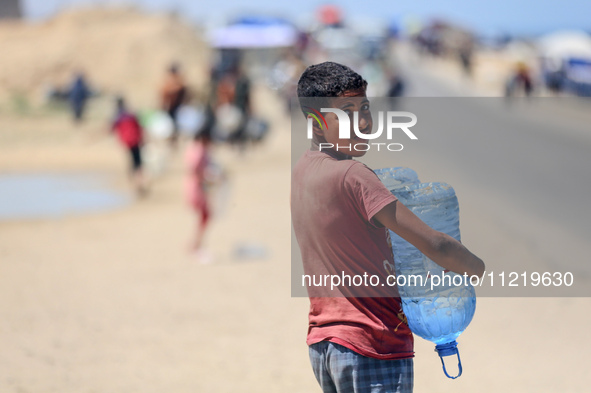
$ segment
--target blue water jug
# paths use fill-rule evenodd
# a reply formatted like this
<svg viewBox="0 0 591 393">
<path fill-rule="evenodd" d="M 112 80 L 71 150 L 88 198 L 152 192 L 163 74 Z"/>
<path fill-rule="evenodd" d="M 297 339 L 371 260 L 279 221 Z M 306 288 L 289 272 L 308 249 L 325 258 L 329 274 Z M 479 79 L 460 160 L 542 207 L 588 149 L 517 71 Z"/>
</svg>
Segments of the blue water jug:
<svg viewBox="0 0 591 393">
<path fill-rule="evenodd" d="M 398 286 L 404 311 L 410 328 L 413 333 L 436 344 L 436 350 L 440 357 L 445 375 L 454 380 L 462 374 L 462 367 L 456 339 L 466 328 L 474 315 L 476 301 L 474 288 L 466 278 L 455 273 L 447 271 L 426 257 L 415 247 L 390 230 Z M 459 220 L 459 208 L 457 198 L 452 187 L 443 183 L 420 183 L 408 180 L 398 168 L 375 171 L 383 182 L 398 199 L 403 204 L 423 221 L 432 228 L 445 233 L 460 241 Z M 458 359 L 458 374 L 453 377 L 448 374 L 443 357 L 456 355 Z"/>
<path fill-rule="evenodd" d="M 405 167 L 396 167 L 392 168 L 388 168 L 378 169 L 374 171 L 383 184 L 391 191 L 407 185 L 419 183 L 418 175 L 415 171 L 409 168 Z"/>
</svg>

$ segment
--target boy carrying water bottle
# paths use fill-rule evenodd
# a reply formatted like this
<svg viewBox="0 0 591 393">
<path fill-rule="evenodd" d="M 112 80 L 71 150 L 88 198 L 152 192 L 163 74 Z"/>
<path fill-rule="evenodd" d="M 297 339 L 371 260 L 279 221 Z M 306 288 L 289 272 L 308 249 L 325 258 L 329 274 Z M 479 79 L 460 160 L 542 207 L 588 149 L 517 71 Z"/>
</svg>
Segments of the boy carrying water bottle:
<svg viewBox="0 0 591 393">
<path fill-rule="evenodd" d="M 340 109 L 354 119 L 353 113 L 358 112 L 358 131 L 368 134 L 372 132 L 373 123 L 366 94 L 367 82 L 358 74 L 346 66 L 331 61 L 306 68 L 298 83 L 298 96 L 305 116 L 313 119 L 311 147 L 300 158 L 292 173 L 291 196 L 292 222 L 301 252 L 305 275 L 312 277 L 375 277 L 385 283 L 394 263 L 387 232 L 388 228 L 415 246 L 426 256 L 445 268 L 458 273 L 482 276 L 485 264 L 460 243 L 446 234 L 431 229 L 395 198 L 367 166 L 353 159 L 364 155 L 366 151 L 356 151 L 354 144 L 367 142 L 355 135 L 351 121 L 350 139 L 339 138 L 339 119 L 335 113 L 323 112 L 323 121 L 316 120 L 321 107 Z M 413 338 L 403 313 L 400 299 L 391 287 L 360 285 L 331 287 L 330 282 L 325 286 L 309 285 L 310 309 L 307 342 L 314 373 L 324 392 L 413 392 Z M 332 145 L 339 148 L 325 148 Z"/>
</svg>

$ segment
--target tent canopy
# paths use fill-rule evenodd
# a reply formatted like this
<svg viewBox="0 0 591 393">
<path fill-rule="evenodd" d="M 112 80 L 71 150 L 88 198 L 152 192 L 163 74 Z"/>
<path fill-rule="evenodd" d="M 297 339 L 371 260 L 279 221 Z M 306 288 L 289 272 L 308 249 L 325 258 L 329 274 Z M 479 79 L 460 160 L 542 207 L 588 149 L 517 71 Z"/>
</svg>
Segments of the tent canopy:
<svg viewBox="0 0 591 393">
<path fill-rule="evenodd" d="M 591 59 L 591 36 L 582 31 L 560 31 L 542 37 L 538 42 L 538 49 L 543 57 L 558 59 L 567 59 L 572 58 L 587 59 Z"/>
<path fill-rule="evenodd" d="M 210 44 L 216 48 L 265 48 L 286 47 L 294 45 L 297 39 L 297 30 L 290 24 L 280 19 L 260 17 L 243 17 L 230 25 L 213 31 L 209 37 Z"/>
</svg>

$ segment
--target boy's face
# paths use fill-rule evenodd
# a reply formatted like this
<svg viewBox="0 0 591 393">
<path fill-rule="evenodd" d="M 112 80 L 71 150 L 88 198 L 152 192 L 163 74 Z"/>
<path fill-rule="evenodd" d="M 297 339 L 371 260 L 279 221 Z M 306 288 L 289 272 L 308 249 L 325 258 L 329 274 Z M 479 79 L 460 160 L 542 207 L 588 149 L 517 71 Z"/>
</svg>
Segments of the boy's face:
<svg viewBox="0 0 591 393">
<path fill-rule="evenodd" d="M 327 129 L 321 129 L 317 124 L 313 129 L 317 142 L 333 144 L 332 150 L 354 157 L 361 157 L 366 153 L 362 147 L 355 151 L 354 145 L 361 143 L 367 143 L 368 140 L 357 137 L 353 129 L 354 116 L 354 112 L 358 112 L 358 130 L 362 133 L 368 134 L 372 132 L 373 122 L 365 89 L 346 91 L 342 95 L 331 100 L 331 107 L 339 109 L 345 112 L 349 116 L 350 138 L 339 139 L 339 121 L 336 113 L 323 113 L 327 125 Z M 323 151 L 326 148 L 322 147 Z"/>
</svg>

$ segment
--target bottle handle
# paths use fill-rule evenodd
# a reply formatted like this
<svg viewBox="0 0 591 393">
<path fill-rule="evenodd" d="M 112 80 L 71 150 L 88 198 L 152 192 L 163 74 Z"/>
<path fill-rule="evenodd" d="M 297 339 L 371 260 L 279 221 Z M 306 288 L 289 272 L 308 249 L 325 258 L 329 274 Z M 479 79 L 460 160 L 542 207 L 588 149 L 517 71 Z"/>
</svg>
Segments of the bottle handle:
<svg viewBox="0 0 591 393">
<path fill-rule="evenodd" d="M 457 342 L 454 340 L 452 342 L 436 346 L 435 350 L 437 351 L 441 361 L 444 373 L 447 377 L 451 379 L 455 379 L 461 376 L 463 371 L 462 367 L 461 360 L 457 346 Z M 447 371 L 443 357 L 454 355 L 454 353 L 457 357 L 458 361 L 458 374 L 455 376 L 450 376 Z"/>
<path fill-rule="evenodd" d="M 443 357 L 440 355 L 441 362 L 442 364 L 443 370 L 446 376 L 451 379 L 455 379 L 461 376 L 462 374 L 462 366 L 460 357 L 459 353 L 459 349 L 456 354 L 457 354 L 458 362 L 458 374 L 455 376 L 450 376 L 447 371 Z"/>
</svg>

